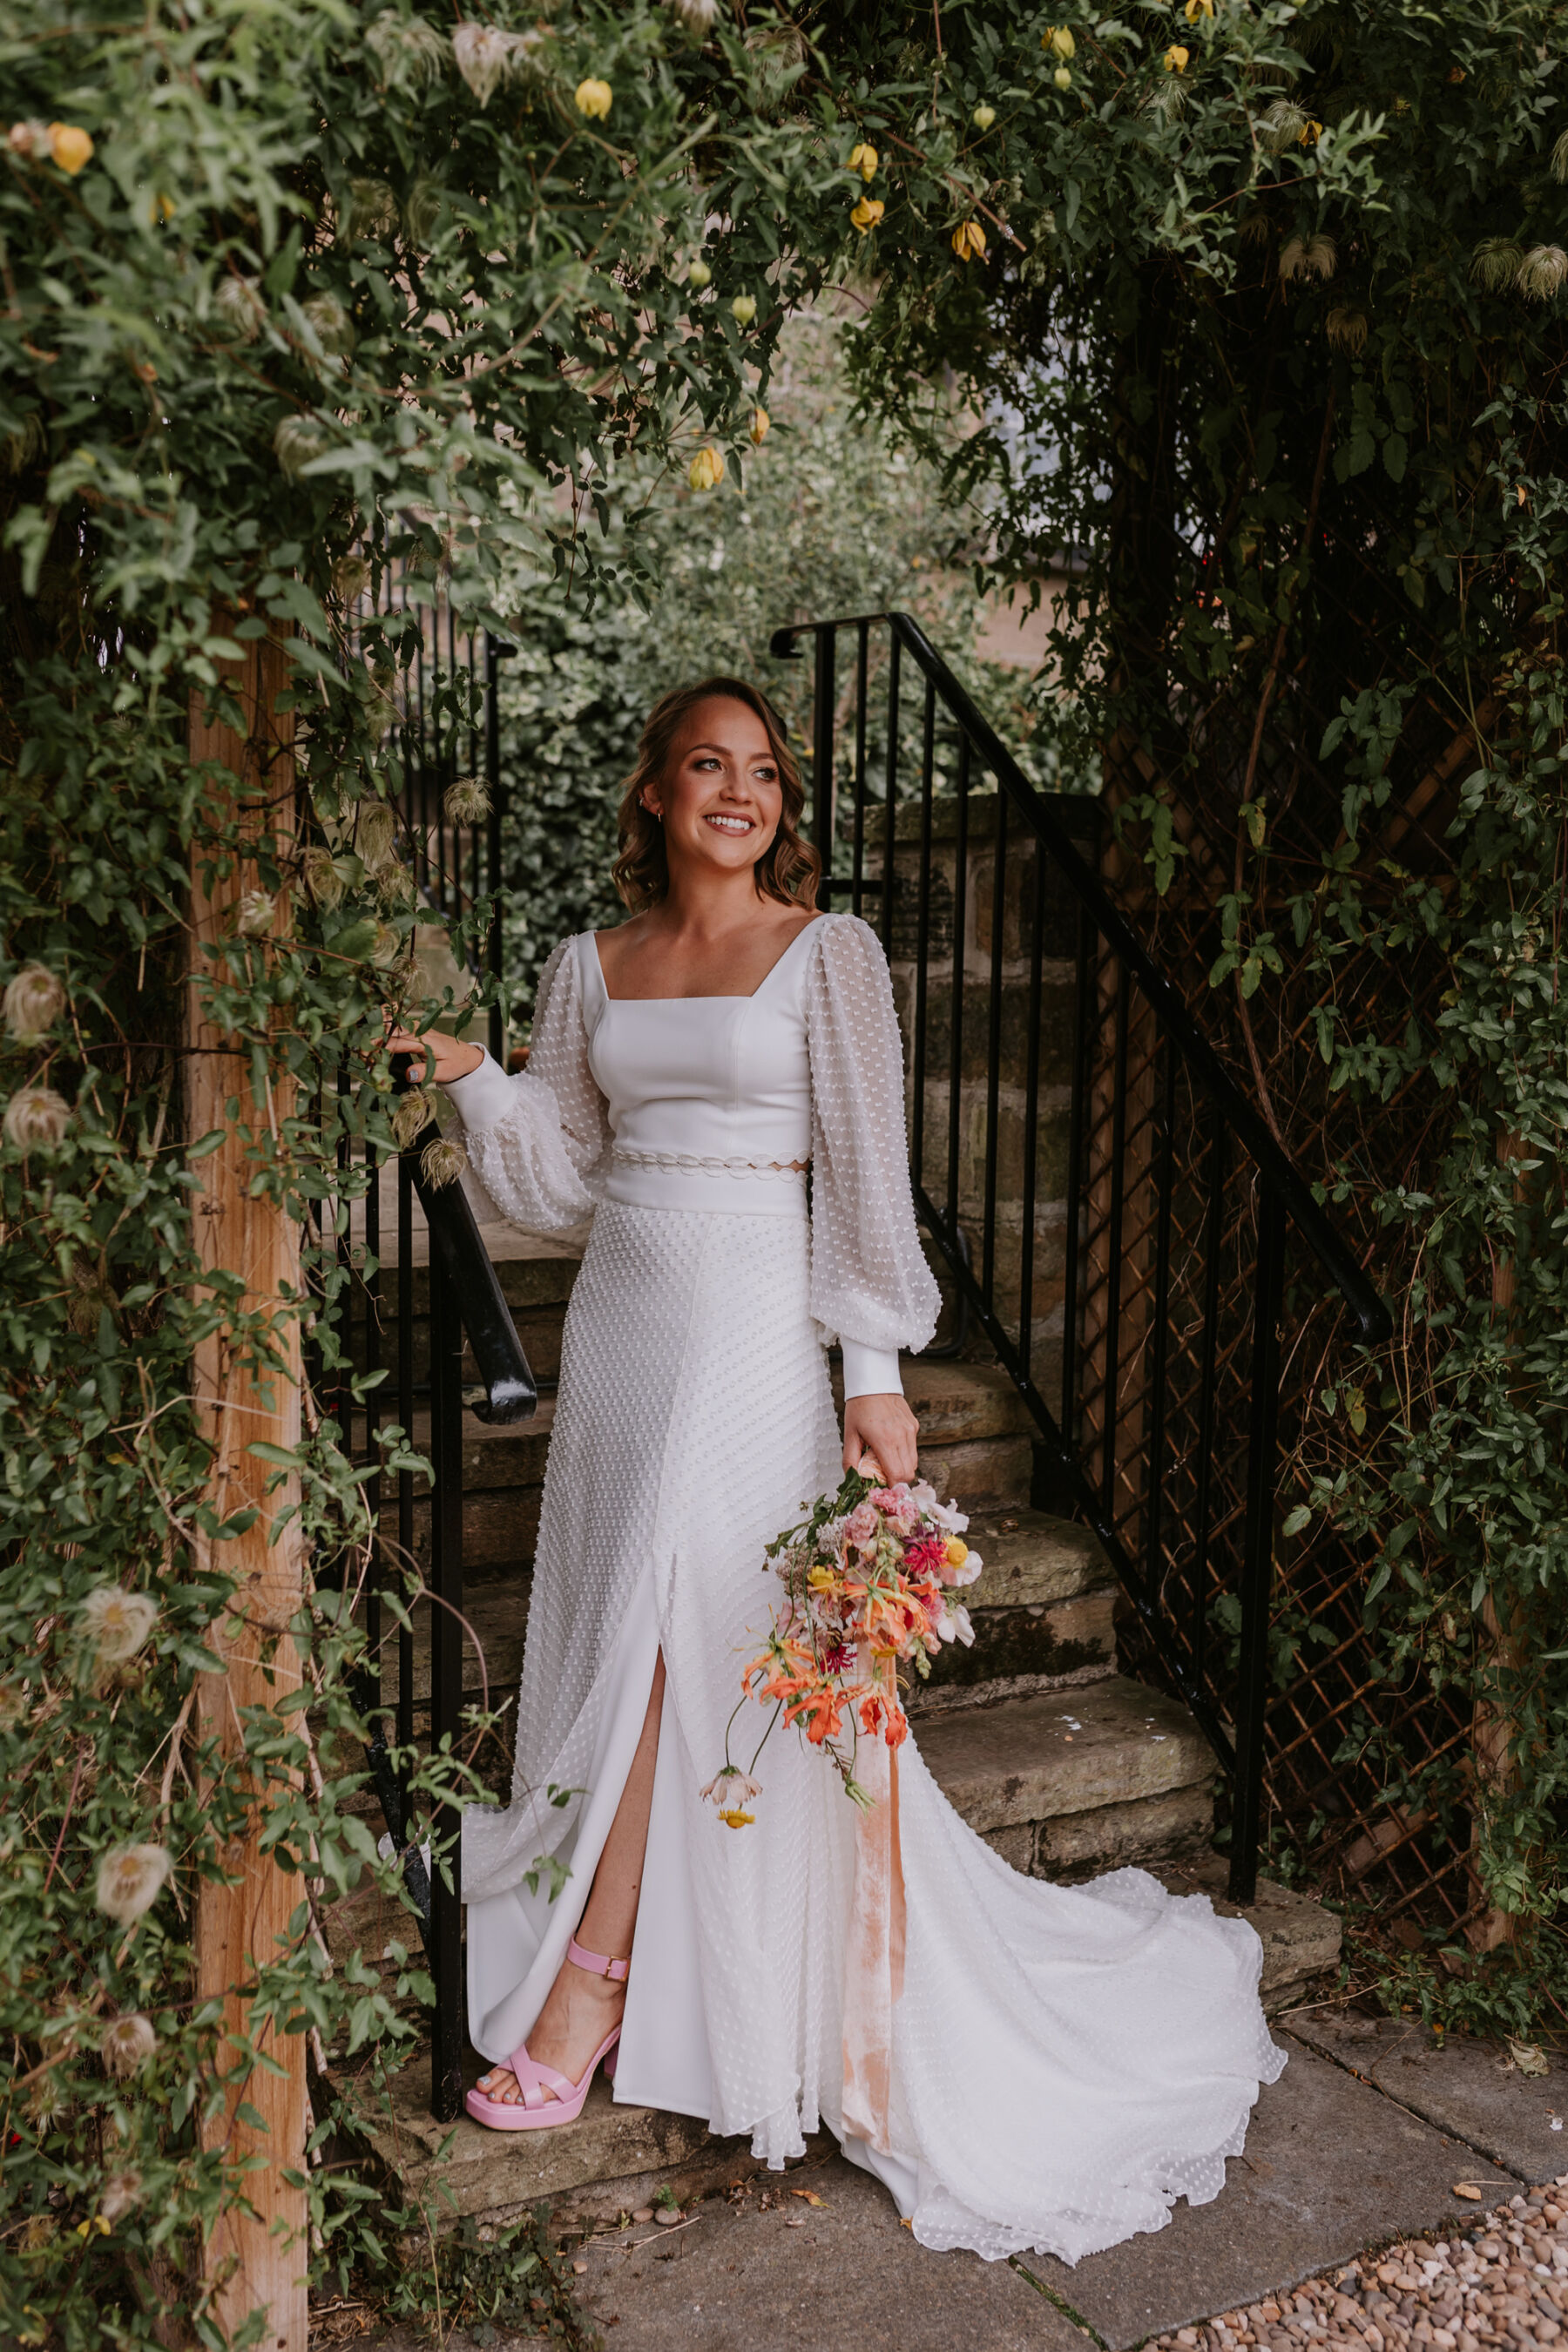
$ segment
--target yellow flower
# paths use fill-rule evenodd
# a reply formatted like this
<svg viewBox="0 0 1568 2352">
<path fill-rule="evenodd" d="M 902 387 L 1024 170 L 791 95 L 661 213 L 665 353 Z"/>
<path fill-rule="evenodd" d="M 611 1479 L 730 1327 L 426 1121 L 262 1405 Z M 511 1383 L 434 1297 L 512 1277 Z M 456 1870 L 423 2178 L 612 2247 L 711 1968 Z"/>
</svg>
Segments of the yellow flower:
<svg viewBox="0 0 1568 2352">
<path fill-rule="evenodd" d="M 879 163 L 879 151 L 868 142 L 859 142 L 853 148 L 847 161 L 847 169 L 858 173 L 864 182 L 868 183 L 874 176 Z"/>
<path fill-rule="evenodd" d="M 814 1590 L 820 1591 L 832 1589 L 837 1581 L 835 1572 L 827 1567 L 819 1565 L 810 1570 L 807 1577 L 808 1585 Z"/>
<path fill-rule="evenodd" d="M 1173 44 L 1164 53 L 1163 61 L 1165 71 L 1179 74 L 1184 72 L 1189 62 L 1190 53 L 1187 47 L 1179 44 Z"/>
<path fill-rule="evenodd" d="M 691 287 L 700 290 L 707 287 L 710 281 L 711 274 L 710 267 L 700 259 L 695 259 L 689 268 L 688 281 Z"/>
<path fill-rule="evenodd" d="M 174 201 L 165 194 L 159 193 L 151 199 L 150 215 L 153 225 L 165 224 L 174 217 L 176 208 Z"/>
<path fill-rule="evenodd" d="M 756 314 L 757 304 L 754 297 L 743 294 L 735 297 L 731 305 L 731 315 L 742 329 L 749 327 Z"/>
<path fill-rule="evenodd" d="M 1070 71 L 1066 66 L 1060 66 L 1055 71 L 1052 78 L 1055 85 L 1058 89 L 1066 90 L 1070 87 L 1072 79 Z"/>
<path fill-rule="evenodd" d="M 755 1819 L 753 1814 L 738 1808 L 720 1813 L 719 1818 L 722 1824 L 732 1829 L 752 1824 Z"/>
<path fill-rule="evenodd" d="M 978 222 L 971 220 L 963 223 L 953 231 L 951 242 L 955 254 L 963 262 L 984 257 L 987 247 L 984 233 Z"/>
<path fill-rule="evenodd" d="M 1215 12 L 1214 0 L 1185 0 L 1184 15 L 1187 22 L 1194 23 L 1201 18 L 1213 18 Z"/>
<path fill-rule="evenodd" d="M 983 102 L 973 110 L 972 120 L 975 127 L 983 133 L 987 132 L 995 119 L 995 109 Z"/>
<path fill-rule="evenodd" d="M 578 85 L 574 93 L 574 102 L 577 109 L 585 117 L 602 120 L 606 119 L 611 110 L 613 96 L 611 86 L 601 79 L 588 78 Z"/>
<path fill-rule="evenodd" d="M 94 152 L 94 142 L 89 134 L 79 126 L 54 122 L 48 125 L 47 136 L 51 158 L 58 167 L 71 176 L 78 174 L 90 160 Z"/>
<path fill-rule="evenodd" d="M 749 436 L 753 446 L 760 446 L 771 428 L 771 419 L 766 410 L 758 405 L 752 412 L 749 428 Z"/>
<path fill-rule="evenodd" d="M 1305 147 L 1318 143 L 1323 130 L 1322 122 L 1313 120 L 1310 120 L 1302 125 L 1298 136 L 1299 143 Z"/>
<path fill-rule="evenodd" d="M 1061 60 L 1069 60 L 1076 53 L 1076 40 L 1070 29 L 1065 26 L 1047 28 L 1042 38 L 1042 45 Z"/>
<path fill-rule="evenodd" d="M 885 206 L 882 201 L 863 196 L 854 207 L 850 215 L 852 223 L 860 233 L 864 234 L 878 225 L 883 216 Z"/>
<path fill-rule="evenodd" d="M 724 477 L 724 457 L 713 446 L 710 445 L 698 451 L 691 462 L 688 475 L 689 484 L 695 492 L 713 489 Z"/>
<path fill-rule="evenodd" d="M 962 1567 L 969 1557 L 968 1546 L 959 1538 L 953 1537 L 949 1538 L 945 1546 L 945 1558 L 948 1565 L 954 1568 Z"/>
</svg>

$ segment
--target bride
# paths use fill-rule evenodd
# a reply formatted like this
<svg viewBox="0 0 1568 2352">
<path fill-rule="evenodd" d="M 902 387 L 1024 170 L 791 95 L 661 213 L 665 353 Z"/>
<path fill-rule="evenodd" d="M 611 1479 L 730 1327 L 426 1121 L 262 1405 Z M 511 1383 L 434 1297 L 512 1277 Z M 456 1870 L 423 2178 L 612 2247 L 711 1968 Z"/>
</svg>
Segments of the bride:
<svg viewBox="0 0 1568 2352">
<path fill-rule="evenodd" d="M 899 1753 L 896 1804 L 879 1807 L 902 1895 L 901 1952 L 869 1983 L 856 1812 L 826 1761 L 780 1730 L 769 1745 L 752 1826 L 725 1829 L 701 1794 L 721 1764 L 742 1664 L 776 1595 L 763 1545 L 868 1452 L 893 1481 L 916 1477 L 918 1425 L 901 1393 L 898 1353 L 930 1342 L 939 1298 L 916 1234 L 906 1159 L 903 1059 L 887 967 L 873 932 L 850 915 L 815 912 L 817 858 L 797 835 L 803 788 L 777 713 L 749 684 L 719 677 L 665 696 L 649 718 L 621 807 L 616 882 L 631 919 L 563 941 L 544 967 L 528 1070 L 510 1076 L 476 1045 L 395 1032 L 394 1049 L 426 1055 L 463 1123 L 471 1171 L 493 1211 L 533 1232 L 595 1220 L 566 1320 L 519 1703 L 513 1801 L 464 1818 L 470 2031 L 490 2068 L 467 2100 L 472 2115 L 499 2130 L 571 2123 L 601 2063 L 619 2100 L 700 2116 L 779 2169 L 823 2122 L 889 2188 L 922 2243 L 998 2257 L 1034 2247 L 1070 2261 L 1166 2222 L 1173 2198 L 1217 2195 L 1262 2082 L 1281 2071 L 1257 1999 L 1261 1948 L 1252 1929 L 1129 1868 L 1068 1889 L 1016 1874 L 947 1804 L 910 1740 Z M 837 1428 L 825 1350 L 842 1349 L 846 1410 Z"/>
</svg>

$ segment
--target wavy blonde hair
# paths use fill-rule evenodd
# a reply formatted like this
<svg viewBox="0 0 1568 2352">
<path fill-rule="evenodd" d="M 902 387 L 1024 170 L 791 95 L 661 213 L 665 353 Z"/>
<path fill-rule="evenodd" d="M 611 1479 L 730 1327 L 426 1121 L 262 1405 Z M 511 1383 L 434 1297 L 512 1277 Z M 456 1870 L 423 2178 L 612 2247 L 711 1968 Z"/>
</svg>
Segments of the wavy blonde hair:
<svg viewBox="0 0 1568 2352">
<path fill-rule="evenodd" d="M 783 804 L 776 835 L 752 869 L 759 896 L 815 909 L 821 860 L 816 848 L 801 839 L 796 829 L 804 809 L 804 787 L 796 761 L 789 748 L 784 722 L 769 698 L 756 687 L 733 677 L 715 676 L 665 694 L 650 712 L 642 731 L 636 765 L 624 787 L 617 819 L 619 850 L 611 872 L 618 895 L 630 912 L 637 913 L 664 898 L 669 884 L 663 826 L 642 803 L 645 791 L 664 782 L 674 741 L 686 717 L 701 701 L 711 698 L 735 699 L 752 710 L 763 725 L 780 777 Z"/>
</svg>

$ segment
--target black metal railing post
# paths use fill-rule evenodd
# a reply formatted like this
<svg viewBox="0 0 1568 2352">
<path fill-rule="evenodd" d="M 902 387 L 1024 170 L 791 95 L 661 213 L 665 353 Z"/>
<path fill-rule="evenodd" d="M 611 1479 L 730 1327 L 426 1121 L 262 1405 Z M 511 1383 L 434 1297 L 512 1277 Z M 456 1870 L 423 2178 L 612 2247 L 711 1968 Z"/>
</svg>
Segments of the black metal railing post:
<svg viewBox="0 0 1568 2352">
<path fill-rule="evenodd" d="M 830 908 L 834 862 L 835 652 L 835 631 L 829 627 L 817 634 L 814 686 L 812 809 L 813 838 L 822 863 L 816 903 L 820 908 Z"/>
<path fill-rule="evenodd" d="M 1255 1897 L 1263 1792 L 1265 1726 L 1268 1675 L 1268 1629 L 1274 1542 L 1279 1371 L 1279 1318 L 1284 1285 L 1285 1212 L 1265 1180 L 1259 1184 L 1258 1202 L 1258 1259 L 1254 1308 L 1246 1507 L 1239 1597 L 1241 1612 L 1236 1727 L 1236 1762 L 1229 1887 L 1231 1900 L 1248 1905 Z"/>
<path fill-rule="evenodd" d="M 430 1456 L 432 1474 L 429 1573 L 430 1743 L 433 1754 L 449 1738 L 455 1747 L 462 1708 L 462 1328 L 449 1276 L 438 1251 L 432 1250 L 430 1266 L 431 1430 Z M 432 1810 L 428 1957 L 437 1995 L 433 2029 L 431 2112 L 438 2122 L 453 2121 L 462 2111 L 463 1999 L 462 1995 L 460 1811 L 442 1804 Z"/>
</svg>

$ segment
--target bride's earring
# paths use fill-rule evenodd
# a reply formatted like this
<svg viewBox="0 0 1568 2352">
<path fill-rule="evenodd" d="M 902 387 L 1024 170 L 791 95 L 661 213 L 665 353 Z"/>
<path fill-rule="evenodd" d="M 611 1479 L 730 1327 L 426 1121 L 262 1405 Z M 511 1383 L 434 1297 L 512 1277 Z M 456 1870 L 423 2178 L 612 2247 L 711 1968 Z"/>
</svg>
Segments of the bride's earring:
<svg viewBox="0 0 1568 2352">
<path fill-rule="evenodd" d="M 641 803 L 646 813 L 653 816 L 657 822 L 663 824 L 663 811 L 655 808 L 645 801 Z"/>
</svg>

